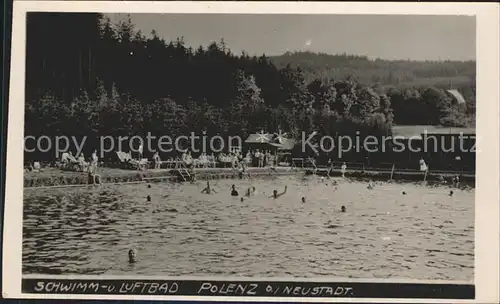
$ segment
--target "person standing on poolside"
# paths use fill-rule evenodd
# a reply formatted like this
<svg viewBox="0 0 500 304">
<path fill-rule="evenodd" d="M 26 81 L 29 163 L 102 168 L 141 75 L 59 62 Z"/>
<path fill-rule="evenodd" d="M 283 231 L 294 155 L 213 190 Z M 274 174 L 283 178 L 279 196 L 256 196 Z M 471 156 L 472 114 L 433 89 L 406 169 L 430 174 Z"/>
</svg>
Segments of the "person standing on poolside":
<svg viewBox="0 0 500 304">
<path fill-rule="evenodd" d="M 153 156 L 154 165 L 155 169 L 160 169 L 161 164 L 161 160 L 158 152 L 157 150 Z"/>
<path fill-rule="evenodd" d="M 143 156 L 143 145 L 142 142 L 139 146 L 138 151 L 138 159 L 141 160 Z"/>
<path fill-rule="evenodd" d="M 261 154 L 259 149 L 258 148 L 255 152 L 255 161 L 257 165 L 257 168 L 260 168 L 261 167 L 260 160 L 260 154 Z"/>
<path fill-rule="evenodd" d="M 341 172 L 343 179 L 345 176 L 345 175 L 347 167 L 345 162 L 343 162 L 341 168 Z"/>
<path fill-rule="evenodd" d="M 88 183 L 93 185 L 100 184 L 101 182 L 101 178 L 99 174 L 97 174 L 97 162 L 95 162 L 93 161 L 88 168 Z"/>
<path fill-rule="evenodd" d="M 246 164 L 247 165 L 251 165 L 252 157 L 251 151 L 249 149 L 246 154 L 246 156 L 244 160 Z"/>
<path fill-rule="evenodd" d="M 420 171 L 424 172 L 428 170 L 428 167 L 423 158 L 420 158 L 419 162 L 420 170 Z"/>
<path fill-rule="evenodd" d="M 94 150 L 91 157 L 92 159 L 92 164 L 94 164 L 97 168 L 98 161 L 97 150 Z"/>
<path fill-rule="evenodd" d="M 264 167 L 265 152 L 264 151 L 260 153 L 259 162 L 259 167 L 262 167 L 260 168 Z"/>
<path fill-rule="evenodd" d="M 331 158 L 330 157 L 328 161 L 328 165 L 327 178 L 330 179 L 331 177 L 331 172 L 332 172 L 334 168 L 334 164 Z"/>
</svg>

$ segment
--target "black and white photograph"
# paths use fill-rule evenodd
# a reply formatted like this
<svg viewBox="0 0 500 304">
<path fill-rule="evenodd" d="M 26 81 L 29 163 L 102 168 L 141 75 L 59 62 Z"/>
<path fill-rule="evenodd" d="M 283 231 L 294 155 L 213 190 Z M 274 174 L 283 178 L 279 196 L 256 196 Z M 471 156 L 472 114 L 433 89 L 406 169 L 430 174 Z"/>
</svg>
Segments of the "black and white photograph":
<svg viewBox="0 0 500 304">
<path fill-rule="evenodd" d="M 476 166 L 489 140 L 486 134 L 476 134 L 477 70 L 477 19 L 475 15 L 341 14 L 194 13 L 101 11 L 26 11 L 24 63 L 14 73 L 24 73 L 23 100 L 10 100 L 22 106 L 22 150 L 13 153 L 22 158 L 22 201 L 6 201 L 22 210 L 19 257 L 21 277 L 35 279 L 22 287 L 24 292 L 82 294 L 83 283 L 60 283 L 36 278 L 122 277 L 177 278 L 234 278 L 247 281 L 278 278 L 288 282 L 337 278 L 386 282 L 412 280 L 474 285 L 476 270 L 477 183 Z M 270 295 L 312 297 L 350 297 L 357 292 L 350 287 L 302 287 L 241 284 L 218 284 L 202 283 L 192 295 L 250 296 L 252 287 Z M 175 295 L 181 283 L 126 283 L 116 286 L 116 294 L 133 293 Z M 498 235 L 498 221 L 490 236 Z M 482 136 L 481 151 L 475 141 Z M 484 99 L 479 107 L 489 107 Z"/>
</svg>

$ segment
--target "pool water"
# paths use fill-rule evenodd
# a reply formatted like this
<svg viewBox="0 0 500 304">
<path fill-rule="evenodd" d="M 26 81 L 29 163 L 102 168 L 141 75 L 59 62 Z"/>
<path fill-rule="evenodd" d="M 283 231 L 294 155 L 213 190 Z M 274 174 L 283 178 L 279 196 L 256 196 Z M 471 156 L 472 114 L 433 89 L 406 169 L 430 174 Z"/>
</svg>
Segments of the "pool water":
<svg viewBox="0 0 500 304">
<path fill-rule="evenodd" d="M 212 181 L 212 186 L 218 193 L 209 195 L 200 193 L 206 183 L 201 181 L 194 184 L 155 183 L 148 189 L 147 184 L 107 185 L 97 188 L 80 188 L 26 189 L 24 195 L 23 252 L 23 273 L 54 274 L 162 275 L 288 277 L 337 277 L 472 280 L 474 273 L 474 190 L 454 190 L 454 196 L 448 195 L 450 189 L 443 187 L 431 188 L 414 184 L 377 184 L 374 190 L 367 189 L 366 183 L 338 179 L 338 185 L 334 187 L 331 180 L 323 180 L 311 175 L 307 179 L 300 177 L 284 177 L 255 180 L 228 180 Z M 240 197 L 229 196 L 232 183 L 242 195 L 251 184 L 257 188 L 257 194 L 240 202 Z M 136 248 L 139 262 L 129 265 L 127 256 L 129 248 Z M 278 199 L 269 198 L 274 188 L 281 192 L 288 185 L 287 193 Z M 339 212 L 342 205 L 348 209 L 346 213 Z M 147 202 L 146 195 L 151 195 L 151 202 Z M 301 197 L 305 197 L 307 202 L 301 203 Z"/>
</svg>

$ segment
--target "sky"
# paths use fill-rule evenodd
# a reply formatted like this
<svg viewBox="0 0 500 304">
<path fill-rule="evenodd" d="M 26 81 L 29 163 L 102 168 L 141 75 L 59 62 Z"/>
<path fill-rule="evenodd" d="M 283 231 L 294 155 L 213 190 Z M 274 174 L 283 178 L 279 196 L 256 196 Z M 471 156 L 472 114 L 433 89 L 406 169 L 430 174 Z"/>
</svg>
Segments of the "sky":
<svg viewBox="0 0 500 304">
<path fill-rule="evenodd" d="M 244 51 L 250 55 L 279 55 L 289 51 L 307 51 L 333 54 L 344 53 L 367 56 L 371 58 L 414 60 L 476 60 L 476 36 L 475 17 L 465 16 L 371 15 L 264 15 L 220 14 L 130 14 L 132 21 L 144 34 L 149 34 L 153 29 L 167 41 L 176 40 L 177 37 L 184 37 L 187 46 L 197 47 L 201 45 L 205 46 L 222 38 L 233 53 L 238 54 Z M 113 22 L 127 17 L 124 14 L 108 15 Z"/>
</svg>

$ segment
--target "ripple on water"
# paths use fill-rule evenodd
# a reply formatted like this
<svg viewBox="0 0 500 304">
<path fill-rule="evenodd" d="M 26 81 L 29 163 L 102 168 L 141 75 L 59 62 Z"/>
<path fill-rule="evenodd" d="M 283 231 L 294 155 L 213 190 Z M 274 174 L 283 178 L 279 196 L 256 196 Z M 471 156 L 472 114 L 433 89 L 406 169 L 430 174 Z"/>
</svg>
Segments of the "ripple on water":
<svg viewBox="0 0 500 304">
<path fill-rule="evenodd" d="M 376 278 L 462 279 L 467 280 L 473 277 L 474 255 L 474 191 L 457 191 L 453 197 L 449 197 L 447 188 L 426 188 L 420 185 L 381 184 L 369 191 L 363 183 L 339 180 L 337 187 L 316 182 L 312 176 L 302 180 L 291 177 L 253 181 L 259 194 L 242 202 L 229 196 L 231 184 L 235 184 L 240 192 L 251 185 L 250 180 L 236 181 L 221 180 L 213 185 L 220 192 L 212 195 L 200 194 L 203 183 L 188 185 L 155 184 L 149 189 L 144 185 L 103 186 L 99 189 L 68 189 L 26 190 L 24 200 L 23 245 L 23 273 L 69 274 L 225 275 L 256 276 L 297 276 L 301 277 L 330 276 Z M 139 262 L 134 266 L 127 265 L 127 250 L 132 247 L 138 248 Z M 277 200 L 266 197 L 276 188 L 279 192 L 288 183 L 287 195 Z M 346 213 L 339 212 L 342 205 L 347 207 Z M 302 196 L 306 197 L 306 204 L 299 201 Z M 153 198 L 151 202 L 146 201 L 147 194 Z M 407 195 L 401 196 L 404 187 Z"/>
</svg>

